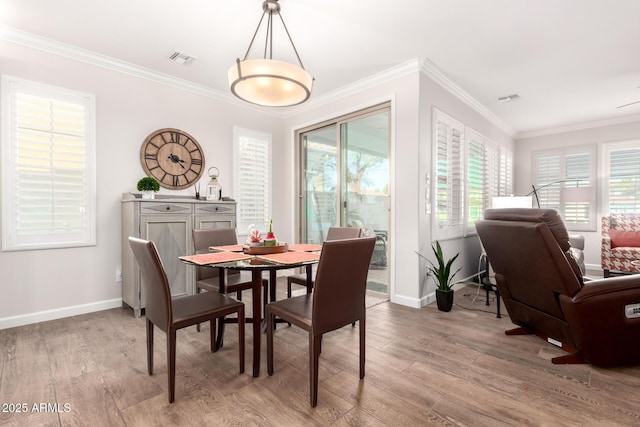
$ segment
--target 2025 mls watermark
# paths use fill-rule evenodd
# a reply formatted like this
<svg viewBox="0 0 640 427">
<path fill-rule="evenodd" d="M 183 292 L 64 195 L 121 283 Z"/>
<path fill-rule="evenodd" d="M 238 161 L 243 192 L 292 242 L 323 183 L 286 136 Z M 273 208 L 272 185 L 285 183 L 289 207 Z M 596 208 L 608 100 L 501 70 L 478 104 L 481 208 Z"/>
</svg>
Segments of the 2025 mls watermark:
<svg viewBox="0 0 640 427">
<path fill-rule="evenodd" d="M 20 403 L 3 403 L 0 412 L 5 413 L 34 413 L 38 412 L 43 413 L 67 413 L 71 412 L 71 403 L 48 403 L 42 402 L 29 404 L 29 403 L 22 402 Z"/>
</svg>

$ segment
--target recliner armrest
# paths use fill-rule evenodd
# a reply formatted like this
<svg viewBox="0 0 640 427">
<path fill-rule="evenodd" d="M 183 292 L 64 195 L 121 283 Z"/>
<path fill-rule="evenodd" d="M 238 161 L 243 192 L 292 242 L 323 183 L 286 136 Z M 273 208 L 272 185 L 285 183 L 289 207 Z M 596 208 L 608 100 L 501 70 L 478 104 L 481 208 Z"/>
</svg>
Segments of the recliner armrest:
<svg viewBox="0 0 640 427">
<path fill-rule="evenodd" d="M 632 275 L 591 281 L 586 283 L 580 291 L 572 298 L 566 295 L 559 295 L 559 300 L 580 357 L 586 361 L 596 366 L 609 366 L 614 365 L 637 364 L 640 359 L 640 346 L 635 345 L 640 334 L 640 318 L 627 318 L 626 313 L 628 306 L 640 303 L 640 275 Z"/>
<path fill-rule="evenodd" d="M 613 294 L 625 291 L 627 291 L 624 295 L 628 298 L 628 291 L 637 291 L 640 295 L 640 275 L 630 275 L 628 276 L 622 276 L 604 279 L 593 280 L 586 282 L 582 288 L 573 298 L 574 303 L 586 302 L 590 299 L 603 296 L 609 294 Z"/>
<path fill-rule="evenodd" d="M 577 234 L 569 234 L 569 242 L 572 248 L 581 249 L 579 250 L 584 250 L 585 246 L 585 239 L 583 235 Z"/>
</svg>

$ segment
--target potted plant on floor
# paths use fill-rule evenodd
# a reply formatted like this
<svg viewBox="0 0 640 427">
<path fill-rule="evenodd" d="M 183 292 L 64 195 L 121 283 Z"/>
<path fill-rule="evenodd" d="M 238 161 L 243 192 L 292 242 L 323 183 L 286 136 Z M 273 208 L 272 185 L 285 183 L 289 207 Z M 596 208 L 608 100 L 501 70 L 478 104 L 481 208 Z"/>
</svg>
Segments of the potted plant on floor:
<svg viewBox="0 0 640 427">
<path fill-rule="evenodd" d="M 445 262 L 442 250 L 440 244 L 437 240 L 432 247 L 436 260 L 437 264 L 428 259 L 430 266 L 428 266 L 428 270 L 430 271 L 437 286 L 436 291 L 436 298 L 437 306 L 439 310 L 447 312 L 451 310 L 453 303 L 453 299 L 454 293 L 452 287 L 452 283 L 454 276 L 462 269 L 460 268 L 451 274 L 451 268 L 453 263 L 459 255 L 459 253 Z"/>
<path fill-rule="evenodd" d="M 142 199 L 154 199 L 155 192 L 159 191 L 160 187 L 158 182 L 154 178 L 148 177 L 143 177 L 138 181 L 137 186 L 138 191 L 142 191 Z"/>
</svg>

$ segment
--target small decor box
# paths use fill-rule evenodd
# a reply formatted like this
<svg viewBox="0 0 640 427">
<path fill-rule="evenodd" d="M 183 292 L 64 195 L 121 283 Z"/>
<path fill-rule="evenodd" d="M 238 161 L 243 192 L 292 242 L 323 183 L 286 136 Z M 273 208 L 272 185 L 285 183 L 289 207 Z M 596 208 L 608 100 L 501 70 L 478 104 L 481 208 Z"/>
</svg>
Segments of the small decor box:
<svg viewBox="0 0 640 427">
<path fill-rule="evenodd" d="M 281 242 L 274 246 L 252 246 L 246 245 L 243 247 L 243 251 L 245 254 L 256 255 L 262 255 L 278 253 L 283 253 L 288 251 L 288 244 Z"/>
</svg>

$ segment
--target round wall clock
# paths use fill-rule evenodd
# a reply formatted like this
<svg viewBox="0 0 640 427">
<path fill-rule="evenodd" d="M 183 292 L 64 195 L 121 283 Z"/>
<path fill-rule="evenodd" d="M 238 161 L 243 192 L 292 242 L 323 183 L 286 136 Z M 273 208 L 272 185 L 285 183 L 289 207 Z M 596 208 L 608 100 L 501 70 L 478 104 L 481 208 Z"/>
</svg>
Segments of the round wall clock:
<svg viewBox="0 0 640 427">
<path fill-rule="evenodd" d="M 195 139 L 187 133 L 178 129 L 170 128 L 164 128 L 152 132 L 144 141 L 141 147 L 140 154 L 141 164 L 147 175 L 156 179 L 162 187 L 169 189 L 182 189 L 193 185 L 203 174 L 205 162 L 204 154 L 201 147 Z"/>
</svg>

